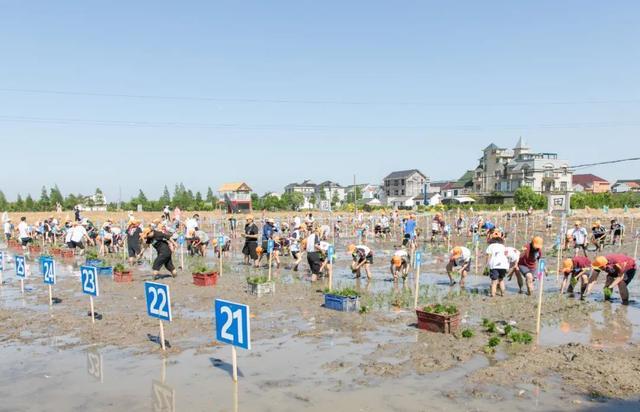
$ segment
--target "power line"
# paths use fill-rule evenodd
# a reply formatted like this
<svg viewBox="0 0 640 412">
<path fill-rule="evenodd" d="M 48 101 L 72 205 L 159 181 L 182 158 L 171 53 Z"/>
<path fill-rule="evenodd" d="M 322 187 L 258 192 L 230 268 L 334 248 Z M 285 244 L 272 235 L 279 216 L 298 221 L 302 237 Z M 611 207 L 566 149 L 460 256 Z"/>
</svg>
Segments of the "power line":
<svg viewBox="0 0 640 412">
<path fill-rule="evenodd" d="M 546 101 L 521 101 L 499 102 L 436 102 L 414 101 L 376 101 L 316 99 L 293 99 L 277 98 L 273 99 L 255 98 L 234 98 L 199 96 L 151 95 L 127 93 L 109 93 L 81 91 L 12 88 L 0 88 L 0 92 L 7 93 L 20 93 L 69 96 L 104 97 L 154 100 L 173 100 L 244 104 L 294 104 L 327 105 L 382 106 L 390 106 L 394 105 L 401 106 L 444 107 L 472 107 L 521 106 L 547 106 L 580 105 L 621 104 L 640 104 L 640 99 L 588 100 Z"/>
<path fill-rule="evenodd" d="M 244 130 L 283 130 L 306 131 L 338 130 L 342 129 L 355 130 L 442 130 L 473 131 L 491 129 L 516 130 L 535 129 L 580 129 L 622 127 L 633 127 L 640 126 L 640 122 L 615 122 L 611 121 L 595 122 L 519 124 L 457 125 L 360 125 L 303 124 L 260 124 L 220 123 L 168 122 L 131 120 L 95 119 L 73 118 L 58 118 L 23 116 L 0 115 L 0 122 L 11 122 L 35 124 L 83 125 L 146 128 L 209 129 Z"/>
</svg>

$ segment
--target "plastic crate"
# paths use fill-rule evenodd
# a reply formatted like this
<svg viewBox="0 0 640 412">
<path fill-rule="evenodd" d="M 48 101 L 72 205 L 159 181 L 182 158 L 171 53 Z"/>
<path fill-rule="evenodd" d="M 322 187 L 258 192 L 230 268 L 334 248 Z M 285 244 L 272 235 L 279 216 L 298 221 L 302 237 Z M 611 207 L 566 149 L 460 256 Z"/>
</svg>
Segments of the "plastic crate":
<svg viewBox="0 0 640 412">
<path fill-rule="evenodd" d="M 460 315 L 459 313 L 451 315 L 447 314 L 438 314 L 426 312 L 420 310 L 416 310 L 418 321 L 417 327 L 420 329 L 442 333 L 451 333 L 459 328 L 460 322 Z"/>
<path fill-rule="evenodd" d="M 113 275 L 114 282 L 119 283 L 128 283 L 133 281 L 132 271 L 128 271 L 120 272 L 114 271 L 114 277 Z"/>
<path fill-rule="evenodd" d="M 359 297 L 351 297 L 339 296 L 331 294 L 324 294 L 325 302 L 324 307 L 334 310 L 348 312 L 356 312 L 360 309 L 360 304 Z"/>
<path fill-rule="evenodd" d="M 193 284 L 197 286 L 211 286 L 216 285 L 219 276 L 218 272 L 211 272 L 209 273 L 192 273 L 193 280 Z"/>
<path fill-rule="evenodd" d="M 85 264 L 88 266 L 92 266 L 99 267 L 103 265 L 104 261 L 99 259 L 86 259 Z"/>
<path fill-rule="evenodd" d="M 265 283 L 257 284 L 248 284 L 249 289 L 250 293 L 258 296 L 259 297 L 268 294 L 275 294 L 275 282 L 270 281 Z"/>
<path fill-rule="evenodd" d="M 113 267 L 111 266 L 100 266 L 96 268 L 97 270 L 98 275 L 112 275 L 113 273 Z"/>
</svg>

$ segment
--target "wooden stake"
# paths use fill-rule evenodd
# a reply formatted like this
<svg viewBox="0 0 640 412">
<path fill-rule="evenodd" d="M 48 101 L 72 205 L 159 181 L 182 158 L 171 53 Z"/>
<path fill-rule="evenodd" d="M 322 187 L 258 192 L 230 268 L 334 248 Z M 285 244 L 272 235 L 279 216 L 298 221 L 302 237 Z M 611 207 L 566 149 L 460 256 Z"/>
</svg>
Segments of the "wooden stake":
<svg viewBox="0 0 640 412">
<path fill-rule="evenodd" d="M 222 274 L 223 262 L 223 247 L 219 244 L 218 243 L 219 253 L 219 276 L 223 275 Z"/>
<path fill-rule="evenodd" d="M 94 305 L 93 296 L 90 296 L 90 309 L 91 313 L 92 323 L 95 323 L 95 318 Z"/>
<path fill-rule="evenodd" d="M 539 288 L 538 304 L 537 309 L 536 333 L 538 335 L 540 334 L 541 316 L 542 299 L 543 293 L 544 277 L 544 273 L 541 273 L 539 281 L 540 281 Z"/>
<path fill-rule="evenodd" d="M 184 246 L 182 243 L 180 246 L 180 257 L 181 267 L 183 271 L 185 269 L 184 264 Z"/>
<path fill-rule="evenodd" d="M 418 307 L 419 286 L 420 272 L 420 265 L 416 265 L 415 284 L 414 304 L 414 308 L 417 309 Z"/>
<path fill-rule="evenodd" d="M 638 254 L 638 246 L 639 238 L 637 234 L 636 236 L 634 252 L 634 260 L 637 260 Z"/>
<path fill-rule="evenodd" d="M 333 266 L 331 261 L 330 260 L 328 265 L 329 277 L 329 291 L 332 291 L 332 276 L 333 272 L 332 267 Z"/>
<path fill-rule="evenodd" d="M 162 320 L 159 319 L 160 333 L 160 338 L 162 350 L 164 351 L 166 350 L 165 345 L 165 341 L 163 324 Z"/>
<path fill-rule="evenodd" d="M 232 350 L 232 358 L 233 380 L 234 382 L 238 382 L 237 363 L 237 354 L 235 346 L 231 346 Z"/>
<path fill-rule="evenodd" d="M 21 292 L 23 296 L 24 294 L 24 279 L 21 278 L 20 280 L 21 286 Z"/>
<path fill-rule="evenodd" d="M 48 287 L 49 291 L 49 305 L 51 308 L 52 304 L 52 287 L 49 283 Z"/>
<path fill-rule="evenodd" d="M 478 238 L 475 243 L 475 273 L 477 277 L 479 275 L 478 270 L 479 272 L 479 235 Z"/>
<path fill-rule="evenodd" d="M 268 280 L 271 281 L 272 263 L 272 259 L 273 249 L 270 254 L 269 252 L 268 265 Z"/>
</svg>

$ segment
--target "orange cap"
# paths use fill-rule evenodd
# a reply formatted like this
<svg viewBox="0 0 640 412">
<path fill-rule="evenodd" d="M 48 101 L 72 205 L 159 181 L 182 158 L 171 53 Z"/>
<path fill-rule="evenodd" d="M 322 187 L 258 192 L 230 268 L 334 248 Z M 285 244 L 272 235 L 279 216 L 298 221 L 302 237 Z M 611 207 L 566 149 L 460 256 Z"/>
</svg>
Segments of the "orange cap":
<svg viewBox="0 0 640 412">
<path fill-rule="evenodd" d="M 396 267 L 400 267 L 402 264 L 402 260 L 400 256 L 394 255 L 391 260 L 392 264 Z"/>
<path fill-rule="evenodd" d="M 592 268 L 599 269 L 601 269 L 605 267 L 608 263 L 608 261 L 606 257 L 602 256 L 597 256 L 592 263 Z"/>
<path fill-rule="evenodd" d="M 451 252 L 451 256 L 454 258 L 460 257 L 462 255 L 462 251 L 461 247 L 454 247 Z"/>
<path fill-rule="evenodd" d="M 532 239 L 532 243 L 533 247 L 537 249 L 541 249 L 543 246 L 543 240 L 541 237 L 537 236 Z"/>
<path fill-rule="evenodd" d="M 568 273 L 572 271 L 573 269 L 573 263 L 572 259 L 566 259 L 563 261 L 563 265 L 562 272 L 564 273 Z"/>
<path fill-rule="evenodd" d="M 349 253 L 353 253 L 356 249 L 356 246 L 354 244 L 350 244 L 349 246 L 348 244 L 347 250 Z"/>
<path fill-rule="evenodd" d="M 260 246 L 259 245 L 256 249 L 257 254 L 260 255 L 263 253 L 263 248 Z"/>
</svg>

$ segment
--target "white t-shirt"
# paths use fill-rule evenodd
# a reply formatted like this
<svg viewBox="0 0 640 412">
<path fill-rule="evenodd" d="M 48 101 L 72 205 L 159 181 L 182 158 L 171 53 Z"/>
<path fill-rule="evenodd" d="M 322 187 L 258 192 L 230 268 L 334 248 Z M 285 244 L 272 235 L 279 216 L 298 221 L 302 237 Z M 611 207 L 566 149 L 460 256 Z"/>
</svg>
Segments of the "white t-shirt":
<svg viewBox="0 0 640 412">
<path fill-rule="evenodd" d="M 84 236 L 87 236 L 87 232 L 83 225 L 78 225 L 73 228 L 71 232 L 71 238 L 70 240 L 74 242 L 80 242 L 82 241 Z"/>
<path fill-rule="evenodd" d="M 486 248 L 486 253 L 489 257 L 489 261 L 488 265 L 490 269 L 509 269 L 509 262 L 506 255 L 506 248 L 503 244 L 497 243 L 493 243 Z"/>
<path fill-rule="evenodd" d="M 71 240 L 71 239 L 73 232 L 73 228 L 68 228 L 65 235 L 65 243 L 69 243 Z"/>
<path fill-rule="evenodd" d="M 515 248 L 511 247 L 506 247 L 506 252 L 507 258 L 510 264 L 514 264 L 518 262 L 520 257 L 520 251 Z"/>
<path fill-rule="evenodd" d="M 394 252 L 394 256 L 398 256 L 402 258 L 404 258 L 408 257 L 408 254 L 406 250 L 402 250 L 402 249 Z"/>
<path fill-rule="evenodd" d="M 380 221 L 381 226 L 384 228 L 388 228 L 390 225 L 389 219 L 385 216 L 383 216 Z"/>
<path fill-rule="evenodd" d="M 468 248 L 464 247 L 460 247 L 460 248 L 462 252 L 461 256 L 456 259 L 455 262 L 457 266 L 461 266 L 466 263 L 470 261 L 471 257 L 471 252 Z"/>
<path fill-rule="evenodd" d="M 19 236 L 20 239 L 28 238 L 29 236 L 29 227 L 27 223 L 25 221 L 21 221 L 18 226 Z"/>
<path fill-rule="evenodd" d="M 186 226 L 186 232 L 189 233 L 197 227 L 198 227 L 198 222 L 193 218 L 188 218 L 185 224 Z"/>
<path fill-rule="evenodd" d="M 324 251 L 322 252 L 327 252 L 330 245 L 329 243 L 325 241 L 321 241 L 319 245 L 320 250 Z"/>
<path fill-rule="evenodd" d="M 290 240 L 290 249 L 292 252 L 296 252 L 300 251 L 300 231 L 296 229 L 291 233 Z"/>
<path fill-rule="evenodd" d="M 585 228 L 579 227 L 581 228 L 576 228 L 573 232 L 573 237 L 575 241 L 576 245 L 583 245 L 586 243 L 587 235 L 587 231 Z"/>
<path fill-rule="evenodd" d="M 364 245 L 359 245 L 355 248 L 361 250 L 365 256 L 368 256 L 370 254 L 371 250 L 371 249 Z"/>
<path fill-rule="evenodd" d="M 4 233 L 6 234 L 10 234 L 11 232 L 11 223 L 9 222 L 4 222 Z"/>
<path fill-rule="evenodd" d="M 315 243 L 316 245 L 316 235 L 314 234 L 312 234 L 307 237 L 306 252 L 309 253 L 316 252 Z"/>
</svg>

